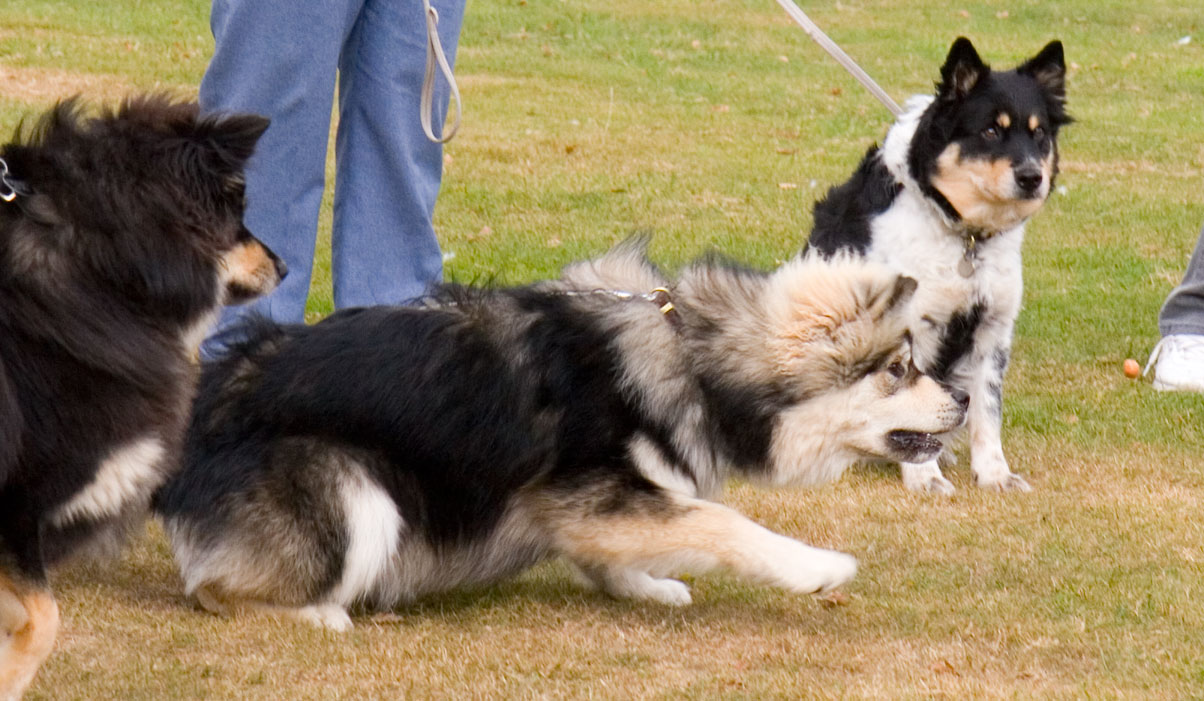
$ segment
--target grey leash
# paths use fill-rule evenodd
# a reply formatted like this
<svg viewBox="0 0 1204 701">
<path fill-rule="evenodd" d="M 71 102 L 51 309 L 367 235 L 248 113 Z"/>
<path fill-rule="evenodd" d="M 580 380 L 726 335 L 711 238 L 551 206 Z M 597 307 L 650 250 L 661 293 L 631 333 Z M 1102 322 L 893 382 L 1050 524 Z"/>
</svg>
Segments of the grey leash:
<svg viewBox="0 0 1204 701">
<path fill-rule="evenodd" d="M 427 31 L 427 55 L 425 72 L 420 101 L 421 107 L 421 123 L 427 138 L 436 143 L 446 143 L 455 136 L 461 121 L 462 106 L 458 86 L 444 52 L 437 32 L 438 14 L 428 0 L 423 0 Z M 807 33 L 816 42 L 856 79 L 896 117 L 903 113 L 898 105 L 868 74 L 815 24 L 792 0 L 776 0 L 779 4 Z M 442 137 L 436 137 L 432 128 L 433 96 L 436 64 L 448 81 L 455 104 L 455 115 L 451 125 L 446 125 Z"/>
<path fill-rule="evenodd" d="M 895 101 L 852 59 L 834 42 L 791 0 L 777 0 L 778 4 L 805 30 L 810 37 L 814 40 L 876 97 L 896 118 L 903 112 Z"/>
<path fill-rule="evenodd" d="M 549 291 L 548 294 L 566 297 L 582 297 L 598 295 L 613 297 L 624 301 L 637 299 L 653 303 L 674 329 L 681 330 L 682 320 L 672 299 L 670 291 L 665 287 L 657 287 L 648 293 L 642 294 L 619 290 L 600 288 L 589 290 L 563 289 Z M 417 300 L 416 306 L 430 310 L 437 310 L 449 307 L 459 307 L 459 303 L 455 301 L 446 301 L 433 297 L 428 296 Z"/>
<path fill-rule="evenodd" d="M 429 0 L 423 0 L 427 34 L 427 52 L 424 78 L 420 96 L 421 124 L 428 139 L 437 143 L 446 143 L 454 137 L 460 125 L 461 119 L 461 100 L 458 86 L 444 52 L 437 31 L 438 13 L 431 5 Z M 436 64 L 449 84 L 452 97 L 455 103 L 455 117 L 450 125 L 444 125 L 442 136 L 436 137 L 432 128 L 432 119 L 435 72 Z"/>
</svg>

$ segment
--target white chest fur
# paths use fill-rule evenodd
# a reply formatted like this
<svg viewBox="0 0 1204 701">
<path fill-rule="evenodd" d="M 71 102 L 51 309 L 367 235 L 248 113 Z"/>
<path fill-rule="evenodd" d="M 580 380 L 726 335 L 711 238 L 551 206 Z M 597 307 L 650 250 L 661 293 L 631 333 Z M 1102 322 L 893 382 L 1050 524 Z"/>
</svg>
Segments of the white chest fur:
<svg viewBox="0 0 1204 701">
<path fill-rule="evenodd" d="M 156 437 L 146 437 L 117 448 L 101 463 L 92 481 L 54 512 L 50 520 L 55 526 L 66 527 L 83 518 L 100 520 L 118 515 L 126 505 L 148 498 L 150 494 L 164 479 L 160 464 L 166 451 L 163 445 Z"/>
<path fill-rule="evenodd" d="M 984 330 L 996 326 L 1010 327 L 1020 308 L 1023 287 L 1021 253 L 1024 224 L 976 242 L 971 252 L 972 272 L 966 277 L 958 268 L 967 255 L 967 239 L 936 212 L 932 205 L 910 189 L 905 189 L 888 209 L 872 221 L 871 245 L 866 257 L 888 265 L 916 279 L 919 284 L 912 306 L 917 316 L 912 325 L 918 358 L 922 362 L 937 351 L 942 333 L 951 318 L 979 306 Z M 924 333 L 925 328 L 937 330 L 935 334 Z"/>
</svg>

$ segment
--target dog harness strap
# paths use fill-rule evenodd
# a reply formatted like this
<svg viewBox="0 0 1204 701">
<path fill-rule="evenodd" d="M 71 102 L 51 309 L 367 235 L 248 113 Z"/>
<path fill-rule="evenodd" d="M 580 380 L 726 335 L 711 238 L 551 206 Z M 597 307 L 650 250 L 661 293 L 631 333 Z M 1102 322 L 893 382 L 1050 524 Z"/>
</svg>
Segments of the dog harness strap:
<svg viewBox="0 0 1204 701">
<path fill-rule="evenodd" d="M 676 309 L 671 299 L 668 289 L 663 287 L 658 287 L 645 297 L 658 306 L 659 311 L 664 315 L 666 319 L 675 329 L 680 328 L 681 324 L 681 318 Z"/>
<path fill-rule="evenodd" d="M 438 13 L 431 5 L 429 0 L 423 0 L 426 18 L 427 38 L 427 54 L 425 72 L 420 98 L 420 121 L 426 136 L 431 141 L 437 143 L 445 143 L 451 140 L 459 129 L 461 118 L 461 100 L 458 86 L 442 47 L 437 31 Z M 435 71 L 436 64 L 448 82 L 455 105 L 455 115 L 451 125 L 444 125 L 442 136 L 436 137 L 432 129 Z"/>
<path fill-rule="evenodd" d="M 7 202 L 12 202 L 19 196 L 27 196 L 33 193 L 25 182 L 12 176 L 4 159 L 0 157 L 0 200 Z"/>
<path fill-rule="evenodd" d="M 681 317 L 671 299 L 669 290 L 664 287 L 659 287 L 646 294 L 637 294 L 625 291 L 600 288 L 589 291 L 569 290 L 560 291 L 559 294 L 571 297 L 587 295 L 608 295 L 623 300 L 641 299 L 653 303 L 673 328 L 678 331 L 681 327 Z"/>
</svg>

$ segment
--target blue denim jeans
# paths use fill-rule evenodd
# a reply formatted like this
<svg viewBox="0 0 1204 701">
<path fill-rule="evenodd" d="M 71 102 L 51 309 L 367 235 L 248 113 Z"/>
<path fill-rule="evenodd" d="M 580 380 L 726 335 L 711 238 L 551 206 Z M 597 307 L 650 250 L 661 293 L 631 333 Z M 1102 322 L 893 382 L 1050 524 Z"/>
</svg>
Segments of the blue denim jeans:
<svg viewBox="0 0 1204 701">
<path fill-rule="evenodd" d="M 311 276 L 336 80 L 338 84 L 338 118 L 332 244 L 332 272 L 335 307 L 398 303 L 417 297 L 441 277 L 442 257 L 431 220 L 442 173 L 442 147 L 428 140 L 420 127 L 420 94 L 426 55 L 426 25 L 422 0 L 213 0 L 210 20 L 217 47 L 200 86 L 200 103 L 205 112 L 247 111 L 269 116 L 271 123 L 248 166 L 246 224 L 251 231 L 285 260 L 291 272 L 274 293 L 250 307 L 226 310 L 218 332 L 250 309 L 281 322 L 303 322 Z M 466 0 L 432 0 L 439 15 L 439 35 L 449 60 L 453 62 Z M 450 94 L 442 78 L 436 84 L 434 124 L 441 125 Z"/>
</svg>

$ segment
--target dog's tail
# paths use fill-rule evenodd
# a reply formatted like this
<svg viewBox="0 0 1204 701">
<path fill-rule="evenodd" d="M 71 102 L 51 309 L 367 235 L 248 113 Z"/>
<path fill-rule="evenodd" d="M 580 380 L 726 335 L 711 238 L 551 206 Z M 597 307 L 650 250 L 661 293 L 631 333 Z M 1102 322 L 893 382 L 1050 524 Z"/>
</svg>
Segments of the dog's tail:
<svg viewBox="0 0 1204 701">
<path fill-rule="evenodd" d="M 614 246 L 605 254 L 597 258 L 569 265 L 563 271 L 559 281 L 574 290 L 616 290 L 637 293 L 647 292 L 659 287 L 665 287 L 669 284 L 664 274 L 649 260 L 647 252 L 652 236 L 646 232 L 637 232 Z"/>
</svg>

